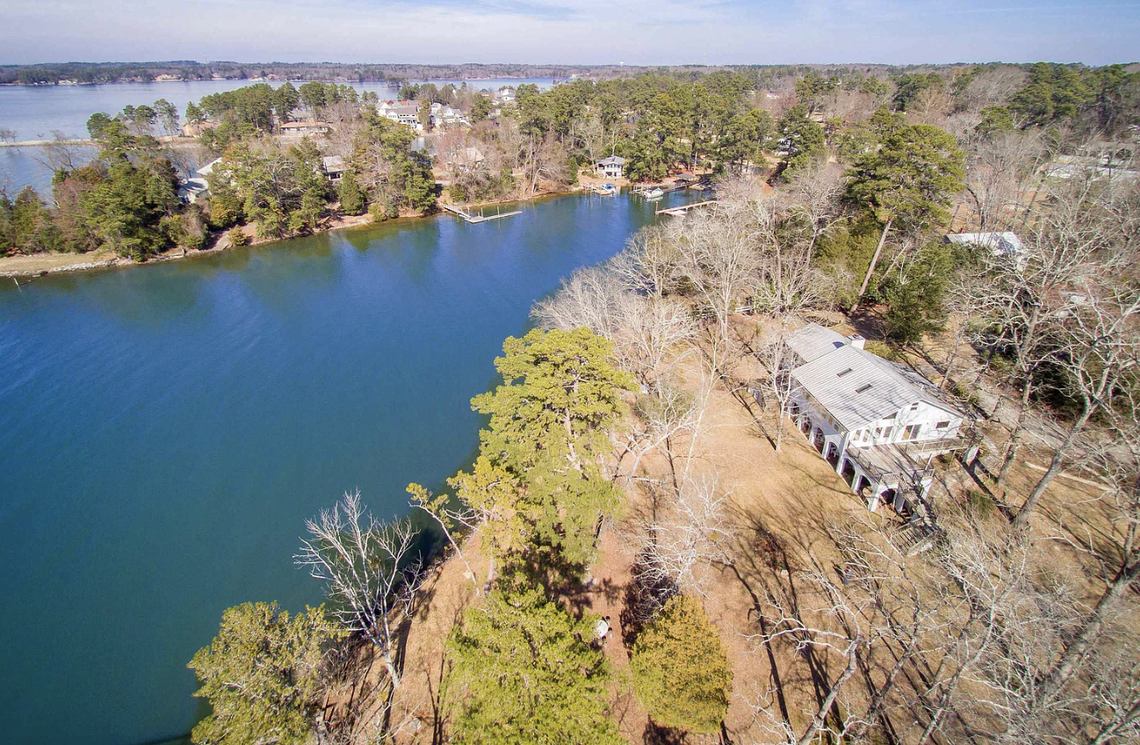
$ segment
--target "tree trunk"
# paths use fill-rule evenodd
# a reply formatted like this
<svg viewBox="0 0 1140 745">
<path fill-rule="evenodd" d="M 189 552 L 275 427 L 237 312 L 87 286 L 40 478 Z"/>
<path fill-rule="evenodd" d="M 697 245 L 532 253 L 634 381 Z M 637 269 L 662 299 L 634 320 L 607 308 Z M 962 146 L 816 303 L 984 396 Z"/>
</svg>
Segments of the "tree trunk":
<svg viewBox="0 0 1140 745">
<path fill-rule="evenodd" d="M 796 745 L 809 745 L 816 737 L 822 728 L 831 709 L 842 688 L 847 681 L 857 670 L 858 663 L 856 642 L 848 650 L 849 660 L 848 665 L 832 687 L 824 701 L 820 706 L 806 732 L 799 739 Z"/>
<path fill-rule="evenodd" d="M 1080 632 L 1067 647 L 1043 681 L 1041 688 L 1043 698 L 1047 700 L 1056 695 L 1069 679 L 1089 648 L 1095 641 L 1109 613 L 1140 574 L 1140 560 L 1132 556 L 1133 562 L 1122 566 L 1083 625 Z"/>
<path fill-rule="evenodd" d="M 1079 433 L 1087 423 L 1093 412 L 1093 408 L 1087 401 L 1083 406 L 1081 415 L 1072 425 L 1065 439 L 1055 453 L 1046 472 L 1035 486 L 1012 521 L 1012 527 L 1019 529 L 1026 527 L 1030 516 L 1044 492 L 1051 482 L 1060 471 L 1065 456 L 1074 444 Z"/>
<path fill-rule="evenodd" d="M 893 219 L 888 219 L 881 234 L 879 241 L 871 259 L 869 267 L 860 287 L 857 299 L 849 313 L 853 313 L 857 310 L 875 269 L 889 231 L 891 227 Z"/>
<path fill-rule="evenodd" d="M 1012 467 L 1024 433 L 1024 418 L 1028 408 L 1032 385 L 1031 379 L 1027 379 L 1024 385 L 1018 411 L 999 473 L 995 482 L 999 487 L 1004 481 Z"/>
</svg>

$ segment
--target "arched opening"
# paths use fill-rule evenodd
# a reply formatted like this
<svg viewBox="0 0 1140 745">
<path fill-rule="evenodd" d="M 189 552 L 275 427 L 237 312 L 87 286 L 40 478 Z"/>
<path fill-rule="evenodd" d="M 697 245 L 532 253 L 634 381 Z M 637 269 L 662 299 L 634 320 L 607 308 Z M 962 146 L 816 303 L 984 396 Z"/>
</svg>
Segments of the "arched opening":
<svg viewBox="0 0 1140 745">
<path fill-rule="evenodd" d="M 863 475 L 857 475 L 852 487 L 854 492 L 863 497 L 863 491 L 868 487 L 868 481 Z"/>
<path fill-rule="evenodd" d="M 896 490 L 893 488 L 889 488 L 880 493 L 880 503 L 886 505 L 893 505 L 896 495 Z"/>
<path fill-rule="evenodd" d="M 827 445 L 825 458 L 832 467 L 838 466 L 839 458 L 839 448 L 833 441 Z"/>
<path fill-rule="evenodd" d="M 824 435 L 820 429 L 815 429 L 812 438 L 813 445 L 818 452 L 823 453 L 825 445 L 825 439 Z"/>
<path fill-rule="evenodd" d="M 852 489 L 853 491 L 858 492 L 857 485 L 856 486 L 857 474 L 856 469 L 851 459 L 848 458 L 844 460 L 843 468 L 841 474 L 844 479 Z"/>
<path fill-rule="evenodd" d="M 812 427 L 810 419 L 805 415 L 800 421 L 799 425 L 800 429 L 805 436 L 810 437 L 811 433 L 811 427 Z"/>
</svg>

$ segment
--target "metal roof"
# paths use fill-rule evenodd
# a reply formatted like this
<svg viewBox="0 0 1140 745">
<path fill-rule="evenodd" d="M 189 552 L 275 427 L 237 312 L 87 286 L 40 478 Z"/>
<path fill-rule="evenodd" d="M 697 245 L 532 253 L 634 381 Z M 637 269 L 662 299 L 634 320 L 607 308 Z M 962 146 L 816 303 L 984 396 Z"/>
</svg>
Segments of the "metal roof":
<svg viewBox="0 0 1140 745">
<path fill-rule="evenodd" d="M 996 255 L 1013 256 L 1024 252 L 1024 246 L 1015 233 L 1008 232 L 1001 232 L 947 234 L 945 237 L 947 241 L 960 245 L 975 245 L 988 248 Z"/>
<path fill-rule="evenodd" d="M 792 370 L 791 374 L 801 387 L 817 401 L 849 432 L 899 411 L 912 404 L 922 401 L 964 418 L 962 414 L 942 399 L 933 385 L 923 377 L 908 368 L 888 361 L 862 349 L 846 344 Z"/>
<path fill-rule="evenodd" d="M 609 156 L 598 161 L 598 164 L 603 166 L 608 165 L 624 165 L 625 159 L 619 156 Z"/>
<path fill-rule="evenodd" d="M 848 339 L 839 333 L 815 323 L 811 323 L 788 335 L 787 344 L 805 363 L 813 361 L 818 358 L 848 344 Z"/>
</svg>

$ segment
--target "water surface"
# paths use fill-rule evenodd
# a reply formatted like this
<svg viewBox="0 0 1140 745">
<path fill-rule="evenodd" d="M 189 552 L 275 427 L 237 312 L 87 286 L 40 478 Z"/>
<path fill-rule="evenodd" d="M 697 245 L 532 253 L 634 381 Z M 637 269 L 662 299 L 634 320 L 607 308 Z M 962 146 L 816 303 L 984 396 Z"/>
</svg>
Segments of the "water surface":
<svg viewBox="0 0 1140 745">
<path fill-rule="evenodd" d="M 370 506 L 385 517 L 406 514 L 406 483 L 440 484 L 473 453 L 479 422 L 468 401 L 494 382 L 493 360 L 506 336 L 526 331 L 529 307 L 574 269 L 609 258 L 654 214 L 652 205 L 624 197 L 565 197 L 523 207 L 523 215 L 474 226 L 444 217 L 320 235 L 195 259 L 128 269 L 43 278 L 21 288 L 0 283 L 0 566 L 0 719 L 5 743 L 131 744 L 186 733 L 199 712 L 187 660 L 215 634 L 222 609 L 247 600 L 277 600 L 289 610 L 320 601 L 320 588 L 291 563 L 305 519 L 357 486 Z"/>
</svg>

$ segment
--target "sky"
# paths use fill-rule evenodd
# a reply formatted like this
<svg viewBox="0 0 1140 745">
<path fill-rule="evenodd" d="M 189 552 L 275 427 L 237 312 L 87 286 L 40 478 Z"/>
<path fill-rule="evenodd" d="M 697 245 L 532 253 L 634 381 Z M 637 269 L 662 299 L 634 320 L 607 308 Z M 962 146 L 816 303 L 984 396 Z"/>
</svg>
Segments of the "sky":
<svg viewBox="0 0 1140 745">
<path fill-rule="evenodd" d="M 914 0 L 555 0 L 189 0 L 161 3 L 154 0 L 0 0 L 0 64 L 76 61 L 234 60 L 239 62 L 306 61 L 417 63 L 508 62 L 547 64 L 602 64 L 655 65 L 690 64 L 880 63 L 899 64 L 998 61 L 1050 61 L 1101 64 L 1140 60 L 1140 2 L 1077 2 L 1062 0 Z"/>
</svg>

